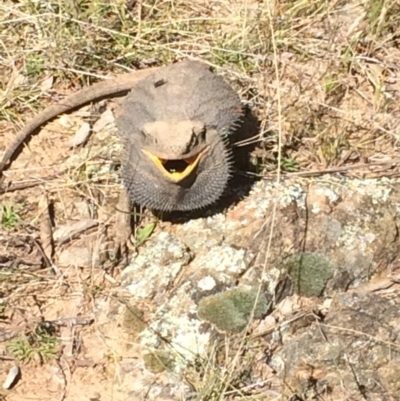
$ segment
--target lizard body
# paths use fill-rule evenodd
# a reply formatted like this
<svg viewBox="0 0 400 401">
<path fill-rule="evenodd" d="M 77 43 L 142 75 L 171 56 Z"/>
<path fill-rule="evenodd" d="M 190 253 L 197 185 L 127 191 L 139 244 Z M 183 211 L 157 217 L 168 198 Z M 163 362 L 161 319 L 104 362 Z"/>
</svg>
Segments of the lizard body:
<svg viewBox="0 0 400 401">
<path fill-rule="evenodd" d="M 95 84 L 46 109 L 25 126 L 6 151 L 0 164 L 0 175 L 21 144 L 42 125 L 58 115 L 79 107 L 92 101 L 129 92 L 121 102 L 116 117 L 118 133 L 123 144 L 122 177 L 131 201 L 160 211 L 191 210 L 202 208 L 214 202 L 220 197 L 227 185 L 231 171 L 231 150 L 229 145 L 230 137 L 240 122 L 243 110 L 238 96 L 222 78 L 212 73 L 206 64 L 186 60 L 170 65 L 121 75 L 111 80 Z"/>
<path fill-rule="evenodd" d="M 169 211 L 185 211 L 203 208 L 214 202 L 221 196 L 227 185 L 232 169 L 230 139 L 242 117 L 243 110 L 239 97 L 221 77 L 215 74 L 203 63 L 192 61 L 185 61 L 161 68 L 139 82 L 121 103 L 121 110 L 116 120 L 119 135 L 123 143 L 122 175 L 125 186 L 132 200 L 156 210 Z"/>
</svg>

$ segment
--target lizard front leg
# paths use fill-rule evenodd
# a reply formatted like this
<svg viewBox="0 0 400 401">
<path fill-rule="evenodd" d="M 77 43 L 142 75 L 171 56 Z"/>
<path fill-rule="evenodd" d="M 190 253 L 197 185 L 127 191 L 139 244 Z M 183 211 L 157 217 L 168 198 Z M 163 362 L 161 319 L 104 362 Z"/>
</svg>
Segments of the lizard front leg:
<svg viewBox="0 0 400 401">
<path fill-rule="evenodd" d="M 128 251 L 130 240 L 132 234 L 131 215 L 131 202 L 127 192 L 125 188 L 123 188 L 120 193 L 115 218 L 115 222 L 113 230 L 114 246 L 114 254 L 116 258 L 122 258 L 124 261 L 124 263 L 127 262 Z"/>
</svg>

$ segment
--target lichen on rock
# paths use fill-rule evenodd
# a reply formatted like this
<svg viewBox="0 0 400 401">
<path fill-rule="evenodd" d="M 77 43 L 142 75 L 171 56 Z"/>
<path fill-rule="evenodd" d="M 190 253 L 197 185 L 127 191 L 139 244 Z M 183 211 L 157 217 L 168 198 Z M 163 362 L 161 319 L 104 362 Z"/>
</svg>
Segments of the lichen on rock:
<svg viewBox="0 0 400 401">
<path fill-rule="evenodd" d="M 174 360 L 171 355 L 164 351 L 155 350 L 155 351 L 147 353 L 143 355 L 144 364 L 149 371 L 153 373 L 159 373 L 165 370 L 169 370 L 173 369 Z"/>
<path fill-rule="evenodd" d="M 217 329 L 223 332 L 240 332 L 246 327 L 250 320 L 251 316 L 257 319 L 262 317 L 268 310 L 268 302 L 263 292 L 258 292 L 257 288 L 235 288 L 213 295 L 204 298 L 200 301 L 198 311 L 198 317 L 215 325 Z"/>
<path fill-rule="evenodd" d="M 122 316 L 122 326 L 126 334 L 131 338 L 135 340 L 140 332 L 146 328 L 146 324 L 143 319 L 144 315 L 143 311 L 133 303 L 124 306 L 125 307 Z"/>
<path fill-rule="evenodd" d="M 271 366 L 280 370 L 280 374 L 288 385 L 300 392 L 309 387 L 309 379 L 304 380 L 300 373 L 305 365 L 311 366 L 318 376 L 315 382 L 315 392 L 321 394 L 329 386 L 336 399 L 348 399 L 361 400 L 359 389 L 361 384 L 368 399 L 375 400 L 398 399 L 400 384 L 398 329 L 400 321 L 398 296 L 389 297 L 375 294 L 359 294 L 350 292 L 335 295 L 329 310 L 323 322 L 315 322 L 294 332 L 289 330 L 282 337 L 282 345 L 271 361 Z"/>
<path fill-rule="evenodd" d="M 334 269 L 330 261 L 323 255 L 315 253 L 300 253 L 290 256 L 284 263 L 284 268 L 292 279 L 293 285 L 293 290 L 300 295 L 311 297 L 316 297 L 321 296 L 328 281 L 333 275 Z"/>
<path fill-rule="evenodd" d="M 346 321 L 339 320 L 347 298 L 342 298 L 340 308 L 333 306 L 330 312 L 332 298 L 351 289 L 390 269 L 397 257 L 400 202 L 400 192 L 393 186 L 389 191 L 384 187 L 389 183 L 352 181 L 340 178 L 325 177 L 315 179 L 311 185 L 302 179 L 292 185 L 260 182 L 255 185 L 250 196 L 224 213 L 163 227 L 166 231 L 152 236 L 138 251 L 131 263 L 122 273 L 123 288 L 131 294 L 131 303 L 145 310 L 146 327 L 135 337 L 133 349 L 140 348 L 146 370 L 168 375 L 168 382 L 171 388 L 182 381 L 182 375 L 204 358 L 210 358 L 210 350 L 215 349 L 214 339 L 221 340 L 221 335 L 215 336 L 214 329 L 223 334 L 242 333 L 246 328 L 253 329 L 256 325 L 249 325 L 253 311 L 255 320 L 265 317 L 256 328 L 269 327 L 259 341 L 275 335 L 275 325 L 286 323 L 279 328 L 281 340 L 271 360 L 271 367 L 279 374 L 278 364 L 283 365 L 292 382 L 296 383 L 302 360 L 328 372 L 326 379 L 330 386 L 340 388 L 340 382 L 333 377 L 336 362 L 350 384 L 351 376 L 344 370 L 342 342 L 348 337 L 316 338 L 322 327 L 309 327 L 316 319 L 307 312 L 301 319 L 302 306 L 320 311 L 322 303 L 319 297 L 324 296 L 322 319 L 327 312 L 327 319 L 318 323 L 344 327 L 346 335 L 354 330 L 358 330 L 363 318 L 361 308 L 379 315 L 376 305 L 358 302 L 359 310 L 353 310 Z M 383 361 L 376 369 L 388 378 L 385 385 L 397 391 L 396 372 L 388 376 L 387 362 Z M 265 292 L 276 294 L 274 308 L 269 309 L 269 296 Z M 256 302 L 260 282 L 263 287 Z M 383 347 L 378 358 L 384 358 Z M 125 319 L 128 324 L 131 320 L 126 314 Z M 371 319 L 363 319 L 370 325 Z M 265 321 L 271 318 L 268 326 Z"/>
<path fill-rule="evenodd" d="M 191 258 L 190 252 L 184 243 L 167 232 L 162 232 L 147 241 L 147 244 L 139 254 L 134 257 L 133 261 L 124 271 L 122 277 L 122 282 L 135 297 L 144 299 L 159 294 L 160 289 L 165 288 L 172 282 L 183 266 L 187 264 Z"/>
</svg>

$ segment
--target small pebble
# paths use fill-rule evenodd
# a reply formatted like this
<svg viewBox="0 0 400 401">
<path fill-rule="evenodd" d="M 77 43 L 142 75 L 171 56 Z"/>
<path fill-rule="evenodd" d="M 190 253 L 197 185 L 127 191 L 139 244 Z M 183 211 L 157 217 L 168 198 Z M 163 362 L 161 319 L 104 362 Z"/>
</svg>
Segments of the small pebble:
<svg viewBox="0 0 400 401">
<path fill-rule="evenodd" d="M 75 147 L 80 145 L 86 142 L 90 134 L 90 130 L 91 128 L 89 123 L 83 123 L 77 131 L 73 138 L 70 139 L 69 144 L 70 147 Z"/>
<path fill-rule="evenodd" d="M 15 383 L 20 374 L 20 370 L 18 366 L 13 366 L 9 371 L 9 372 L 6 379 L 3 384 L 3 388 L 6 389 L 10 389 Z"/>
</svg>

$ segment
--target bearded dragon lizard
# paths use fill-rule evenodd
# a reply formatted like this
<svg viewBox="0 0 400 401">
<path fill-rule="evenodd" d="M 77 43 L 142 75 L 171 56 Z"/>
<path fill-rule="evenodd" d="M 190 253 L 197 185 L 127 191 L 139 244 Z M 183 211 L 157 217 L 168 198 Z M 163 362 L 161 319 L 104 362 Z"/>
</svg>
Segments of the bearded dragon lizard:
<svg viewBox="0 0 400 401">
<path fill-rule="evenodd" d="M 60 114 L 70 111 L 90 102 L 104 98 L 129 93 L 120 102 L 116 115 L 116 123 L 123 146 L 122 169 L 122 178 L 130 200 L 151 209 L 162 211 L 187 211 L 206 207 L 219 199 L 227 185 L 232 169 L 230 140 L 243 115 L 243 108 L 239 97 L 221 76 L 214 74 L 206 64 L 200 62 L 186 60 L 174 64 L 120 75 L 109 81 L 101 82 L 88 87 L 56 104 L 49 107 L 29 122 L 16 137 L 4 154 L 0 166 L 0 177 L 17 150 L 27 138 L 44 124 Z"/>
</svg>

